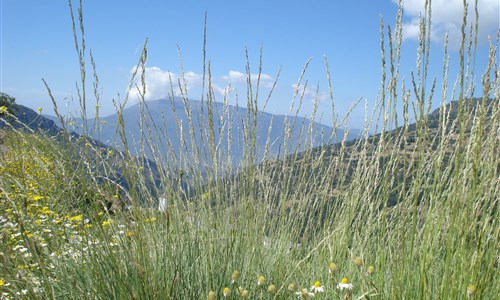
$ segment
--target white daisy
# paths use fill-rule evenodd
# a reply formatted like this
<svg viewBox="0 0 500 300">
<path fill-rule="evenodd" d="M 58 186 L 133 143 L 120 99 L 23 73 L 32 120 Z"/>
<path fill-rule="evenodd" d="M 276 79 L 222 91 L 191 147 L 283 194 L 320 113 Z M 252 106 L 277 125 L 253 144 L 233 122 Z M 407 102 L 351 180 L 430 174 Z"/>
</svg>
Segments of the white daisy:
<svg viewBox="0 0 500 300">
<path fill-rule="evenodd" d="M 337 286 L 337 288 L 341 290 L 346 289 L 350 291 L 353 289 L 353 286 L 346 277 L 343 277 L 341 283 L 340 282 Z"/>
<path fill-rule="evenodd" d="M 302 288 L 302 289 L 294 294 L 298 295 L 298 298 L 308 299 L 314 297 L 315 295 L 314 293 L 310 292 L 305 288 Z"/>
<path fill-rule="evenodd" d="M 321 286 L 321 285 L 320 281 L 316 281 L 312 287 L 311 285 L 311 291 L 315 293 L 319 293 L 324 292 L 324 286 Z"/>
</svg>

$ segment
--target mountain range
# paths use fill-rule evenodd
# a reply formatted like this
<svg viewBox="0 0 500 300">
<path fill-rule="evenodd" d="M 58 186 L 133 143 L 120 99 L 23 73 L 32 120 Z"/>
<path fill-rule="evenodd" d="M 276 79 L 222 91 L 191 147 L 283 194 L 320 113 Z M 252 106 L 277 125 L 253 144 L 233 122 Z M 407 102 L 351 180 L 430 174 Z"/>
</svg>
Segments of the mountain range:
<svg viewBox="0 0 500 300">
<path fill-rule="evenodd" d="M 216 148 L 219 159 L 231 159 L 231 163 L 236 165 L 244 159 L 245 153 L 250 148 L 248 135 L 252 134 L 253 123 L 258 125 L 254 132 L 256 148 L 255 162 L 259 163 L 265 159 L 279 159 L 291 153 L 341 141 L 345 133 L 344 129 L 337 129 L 336 134 L 332 136 L 333 128 L 298 116 L 275 115 L 270 113 L 249 111 L 249 109 L 216 102 L 210 103 L 194 100 L 184 100 L 179 98 L 150 101 L 128 107 L 119 113 L 97 119 L 91 118 L 86 120 L 89 136 L 108 145 L 120 148 L 123 147 L 125 137 L 132 155 L 144 155 L 151 159 L 158 155 L 163 159 L 180 160 L 181 153 L 187 157 L 192 157 L 196 150 L 201 162 L 212 159 L 211 147 Z M 73 124 L 71 130 L 84 135 L 82 119 L 72 119 L 69 123 Z M 354 140 L 359 134 L 359 130 L 352 129 L 347 134 L 347 140 Z M 121 138 L 119 132 L 121 116 L 123 120 L 125 135 Z M 60 126 L 59 120 L 54 117 L 44 116 L 51 119 Z M 145 146 L 141 148 L 141 138 Z M 157 148 L 150 146 L 157 144 Z"/>
</svg>

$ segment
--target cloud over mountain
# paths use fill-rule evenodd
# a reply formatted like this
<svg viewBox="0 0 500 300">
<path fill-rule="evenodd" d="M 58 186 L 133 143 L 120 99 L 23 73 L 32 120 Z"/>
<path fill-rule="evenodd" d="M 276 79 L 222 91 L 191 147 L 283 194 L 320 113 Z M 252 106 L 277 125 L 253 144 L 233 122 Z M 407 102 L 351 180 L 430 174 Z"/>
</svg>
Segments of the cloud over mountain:
<svg viewBox="0 0 500 300">
<path fill-rule="evenodd" d="M 458 48 L 461 40 L 461 29 L 463 18 L 464 6 L 462 0 L 433 0 L 431 3 L 432 20 L 431 25 L 431 38 L 436 42 L 443 43 L 447 32 L 449 37 L 449 43 L 452 48 Z M 485 44 L 488 40 L 488 36 L 494 36 L 500 26 L 500 2 L 497 0 L 479 0 L 477 9 L 479 17 L 478 41 Z M 404 0 L 403 3 L 404 12 L 403 29 L 404 38 L 409 39 L 418 39 L 419 31 L 419 18 L 424 15 L 425 0 Z M 467 0 L 468 8 L 467 22 L 472 25 L 475 21 L 475 1 Z M 398 0 L 391 0 L 393 2 L 397 4 Z"/>
<path fill-rule="evenodd" d="M 165 71 L 158 67 L 154 66 L 152 67 L 146 67 L 144 70 L 144 82 L 146 87 L 145 100 L 153 100 L 163 98 L 168 98 L 173 91 L 174 96 L 181 96 L 181 90 L 179 87 L 179 81 L 184 90 L 184 80 L 188 92 L 197 87 L 201 86 L 202 82 L 202 75 L 191 71 L 184 73 L 183 79 L 177 74 L 169 71 Z M 139 70 L 137 75 L 134 80 L 134 84 L 130 96 L 132 100 L 138 99 L 143 88 L 143 83 L 141 79 L 141 70 Z M 133 73 L 134 69 L 130 71 Z"/>
<path fill-rule="evenodd" d="M 183 77 L 176 73 L 163 70 L 159 67 L 153 66 L 144 68 L 144 82 L 146 87 L 145 100 L 149 100 L 164 99 L 173 96 L 180 97 L 186 88 L 189 96 L 193 96 L 192 94 L 193 90 L 198 98 L 203 82 L 203 75 L 190 71 L 186 72 Z M 213 91 L 220 96 L 224 96 L 232 92 L 234 87 L 241 85 L 246 85 L 248 74 L 237 71 L 230 70 L 227 75 L 217 77 L 214 76 L 211 83 Z M 260 86 L 266 88 L 271 88 L 274 82 L 274 78 L 270 74 L 261 73 L 259 78 L 259 74 L 251 73 L 250 78 L 253 86 L 260 79 Z M 139 70 L 134 80 L 133 86 L 130 95 L 133 103 L 138 100 L 143 89 L 143 83 L 141 77 L 142 70 Z M 135 70 L 135 68 L 130 71 L 131 75 Z"/>
</svg>

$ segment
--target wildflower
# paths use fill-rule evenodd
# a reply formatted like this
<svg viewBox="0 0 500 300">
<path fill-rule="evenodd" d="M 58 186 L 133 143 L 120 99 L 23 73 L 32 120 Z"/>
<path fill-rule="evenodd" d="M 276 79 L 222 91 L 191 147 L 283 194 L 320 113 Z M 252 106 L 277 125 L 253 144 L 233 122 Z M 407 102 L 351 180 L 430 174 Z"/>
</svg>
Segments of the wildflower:
<svg viewBox="0 0 500 300">
<path fill-rule="evenodd" d="M 261 275 L 260 277 L 259 275 L 257 282 L 258 286 L 262 286 L 265 282 L 265 277 Z"/>
<path fill-rule="evenodd" d="M 290 292 L 294 292 L 297 288 L 295 284 L 292 283 L 288 285 L 288 289 Z"/>
<path fill-rule="evenodd" d="M 35 195 L 32 197 L 33 201 L 37 201 L 41 200 L 45 198 L 44 196 L 36 195 Z"/>
<path fill-rule="evenodd" d="M 28 294 L 28 290 L 26 289 L 22 289 L 21 292 L 18 292 L 15 294 L 20 295 L 27 295 Z"/>
<path fill-rule="evenodd" d="M 231 292 L 230 288 L 229 287 L 225 287 L 223 290 L 223 296 L 226 298 L 230 296 Z"/>
<path fill-rule="evenodd" d="M 353 286 L 345 276 L 343 279 L 342 277 L 341 284 L 340 282 L 337 286 L 337 288 L 341 290 L 346 289 L 350 291 L 352 290 Z"/>
<path fill-rule="evenodd" d="M 332 274 L 336 272 L 337 270 L 337 265 L 333 262 L 331 262 L 329 266 L 329 273 Z"/>
<path fill-rule="evenodd" d="M 210 291 L 208 294 L 208 300 L 215 300 L 217 296 L 215 292 L 214 291 Z"/>
<path fill-rule="evenodd" d="M 477 290 L 476 286 L 472 284 L 470 284 L 467 288 L 467 294 L 470 295 L 475 295 Z"/>
<path fill-rule="evenodd" d="M 321 285 L 320 281 L 316 281 L 312 287 L 311 285 L 311 291 L 315 293 L 319 293 L 324 292 L 324 286 L 321 286 Z"/>
<path fill-rule="evenodd" d="M 136 234 L 132 231 L 128 231 L 127 233 L 127 237 L 132 237 Z"/>
<path fill-rule="evenodd" d="M 2 279 L 0 279 L 0 287 L 1 287 L 5 285 L 5 281 Z"/>
<path fill-rule="evenodd" d="M 83 217 L 83 215 L 79 214 L 81 215 L 75 215 L 77 216 L 70 217 L 70 220 L 74 222 L 78 222 L 82 221 Z"/>
<path fill-rule="evenodd" d="M 240 296 L 242 297 L 240 298 L 247 299 L 249 298 L 249 291 L 245 289 L 245 290 L 242 291 Z"/>
<path fill-rule="evenodd" d="M 161 198 L 159 199 L 158 210 L 162 212 L 166 212 L 168 207 L 167 199 L 165 198 Z"/>
<path fill-rule="evenodd" d="M 38 107 L 37 110 L 40 115 L 43 111 L 43 107 Z"/>
<path fill-rule="evenodd" d="M 268 292 L 273 295 L 276 294 L 277 290 L 277 287 L 273 284 L 271 284 L 268 288 Z"/>
<path fill-rule="evenodd" d="M 8 112 L 8 108 L 5 106 L 0 106 L 0 115 L 4 114 Z"/>
<path fill-rule="evenodd" d="M 370 265 L 367 270 L 367 272 L 370 276 L 371 275 L 374 273 L 375 269 L 372 265 Z"/>
<path fill-rule="evenodd" d="M 109 220 L 105 221 L 103 221 L 102 224 L 103 227 L 109 227 L 110 226 L 112 222 Z"/>
<path fill-rule="evenodd" d="M 359 267 L 361 267 L 363 265 L 363 261 L 361 257 L 356 257 L 354 260 L 355 265 Z"/>
<path fill-rule="evenodd" d="M 236 283 L 239 279 L 240 277 L 240 272 L 236 271 L 234 271 L 231 277 L 231 281 L 232 283 Z"/>
<path fill-rule="evenodd" d="M 237 289 L 238 294 L 241 296 L 241 295 L 244 290 L 244 287 L 243 289 L 240 285 Z"/>
<path fill-rule="evenodd" d="M 294 294 L 298 295 L 298 298 L 308 299 L 315 296 L 315 294 L 311 292 L 309 292 L 306 288 L 302 288 L 302 289 Z"/>
</svg>

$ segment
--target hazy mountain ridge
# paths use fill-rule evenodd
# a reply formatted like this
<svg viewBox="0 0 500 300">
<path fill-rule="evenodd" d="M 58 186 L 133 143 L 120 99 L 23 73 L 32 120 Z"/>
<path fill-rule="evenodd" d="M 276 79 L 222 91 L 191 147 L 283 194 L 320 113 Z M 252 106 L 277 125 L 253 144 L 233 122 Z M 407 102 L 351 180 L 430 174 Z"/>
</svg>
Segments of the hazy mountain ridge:
<svg viewBox="0 0 500 300">
<path fill-rule="evenodd" d="M 159 146 L 158 151 L 155 155 L 161 154 L 162 159 L 177 159 L 182 151 L 185 156 L 192 155 L 192 151 L 200 151 L 200 158 L 210 157 L 209 144 L 210 128 L 209 123 L 213 122 L 213 132 L 214 142 L 222 159 L 232 158 L 232 163 L 238 164 L 243 160 L 245 148 L 249 148 L 244 142 L 249 140 L 243 135 L 248 134 L 248 117 L 253 125 L 253 115 L 245 108 L 213 102 L 211 112 L 206 101 L 189 100 L 187 104 L 188 110 L 183 100 L 179 98 L 168 100 L 156 100 L 134 105 L 125 109 L 122 114 L 125 126 L 126 137 L 129 145 L 134 144 L 130 150 L 133 155 L 139 155 L 138 143 L 142 137 Z M 256 162 L 261 162 L 264 158 L 277 159 L 297 150 L 301 151 L 326 144 L 333 131 L 331 127 L 314 122 L 302 117 L 293 117 L 281 115 L 276 115 L 258 111 L 257 116 L 256 142 L 258 151 Z M 100 118 L 99 130 L 94 131 L 91 136 L 109 145 L 122 147 L 123 143 L 119 137 L 117 129 L 119 124 L 118 115 L 114 114 Z M 329 141 L 330 145 L 343 139 L 344 129 L 337 129 L 337 139 Z M 75 126 L 71 129 L 82 134 L 82 120 L 74 120 Z M 357 137 L 360 131 L 353 129 L 348 134 L 347 140 L 351 140 Z M 193 127 L 195 147 L 190 144 L 190 121 Z M 89 119 L 86 124 L 89 129 L 95 126 L 95 119 Z M 145 154 L 150 160 L 154 156 L 146 146 Z M 287 149 L 284 149 L 285 134 L 289 135 Z"/>
</svg>

